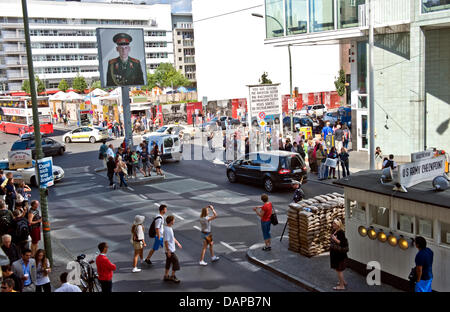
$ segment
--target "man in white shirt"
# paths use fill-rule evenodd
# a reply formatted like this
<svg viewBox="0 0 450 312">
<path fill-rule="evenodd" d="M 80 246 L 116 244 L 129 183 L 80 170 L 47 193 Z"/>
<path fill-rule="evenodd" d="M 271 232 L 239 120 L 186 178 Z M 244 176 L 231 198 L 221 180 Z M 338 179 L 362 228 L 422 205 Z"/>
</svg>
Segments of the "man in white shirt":
<svg viewBox="0 0 450 312">
<path fill-rule="evenodd" d="M 110 155 L 114 160 L 115 157 L 114 148 L 112 144 L 111 143 L 108 147 L 107 152 L 107 160 Z"/>
<path fill-rule="evenodd" d="M 67 278 L 68 274 L 69 273 L 65 272 L 60 275 L 61 287 L 58 288 L 54 291 L 57 292 L 81 292 L 80 288 L 78 286 L 74 285 L 71 284 L 67 282 Z"/>
<path fill-rule="evenodd" d="M 164 281 L 172 281 L 176 283 L 180 283 L 180 281 L 175 275 L 176 271 L 180 270 L 180 267 L 178 259 L 175 253 L 175 243 L 181 249 L 182 247 L 180 243 L 175 239 L 172 227 L 173 226 L 175 217 L 171 215 L 166 218 L 166 224 L 164 228 L 164 243 L 166 251 L 166 261 L 165 270 Z M 172 264 L 172 274 L 169 278 L 169 271 Z"/>
<path fill-rule="evenodd" d="M 155 239 L 153 247 L 149 252 L 149 253 L 144 261 L 148 264 L 150 265 L 152 264 L 151 260 L 150 260 L 154 252 L 158 250 L 159 248 L 163 248 L 164 246 L 163 242 L 164 226 L 164 216 L 167 211 L 167 206 L 163 204 L 159 206 L 159 214 L 155 217 L 154 221 L 155 225 L 155 233 L 156 231 Z"/>
</svg>

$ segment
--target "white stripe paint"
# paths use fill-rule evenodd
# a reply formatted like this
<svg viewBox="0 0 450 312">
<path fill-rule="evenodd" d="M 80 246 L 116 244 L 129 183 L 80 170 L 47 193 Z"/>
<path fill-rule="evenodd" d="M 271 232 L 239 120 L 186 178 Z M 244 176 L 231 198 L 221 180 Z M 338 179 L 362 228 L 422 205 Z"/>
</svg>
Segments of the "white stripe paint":
<svg viewBox="0 0 450 312">
<path fill-rule="evenodd" d="M 222 241 L 220 243 L 224 246 L 228 248 L 229 249 L 234 252 L 238 250 L 228 244 Z"/>
<path fill-rule="evenodd" d="M 140 197 L 144 199 L 148 199 L 148 197 L 142 194 L 139 194 Z"/>
<path fill-rule="evenodd" d="M 197 226 L 194 226 L 192 227 L 196 229 L 200 231 L 202 230 Z"/>
<path fill-rule="evenodd" d="M 186 220 L 182 217 L 181 217 L 178 215 L 177 214 L 173 213 L 173 215 L 181 220 Z"/>
<path fill-rule="evenodd" d="M 134 191 L 134 189 L 128 186 L 127 189 L 131 190 L 129 191 Z"/>
</svg>

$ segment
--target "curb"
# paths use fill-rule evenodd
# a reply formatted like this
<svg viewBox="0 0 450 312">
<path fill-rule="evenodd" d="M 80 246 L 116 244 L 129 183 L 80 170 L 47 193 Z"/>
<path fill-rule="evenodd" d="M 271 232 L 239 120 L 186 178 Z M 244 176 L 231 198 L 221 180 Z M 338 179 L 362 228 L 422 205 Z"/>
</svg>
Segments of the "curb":
<svg viewBox="0 0 450 312">
<path fill-rule="evenodd" d="M 258 260 L 257 258 L 252 255 L 252 247 L 257 245 L 252 245 L 247 251 L 246 255 L 249 262 L 256 265 L 261 267 L 293 283 L 311 292 L 327 292 L 318 287 L 298 277 L 278 269 L 276 269 L 268 265 L 263 262 Z"/>
<path fill-rule="evenodd" d="M 96 172 L 100 172 L 105 171 L 108 169 L 106 168 L 102 168 L 104 167 L 100 168 L 95 168 L 94 171 Z"/>
</svg>

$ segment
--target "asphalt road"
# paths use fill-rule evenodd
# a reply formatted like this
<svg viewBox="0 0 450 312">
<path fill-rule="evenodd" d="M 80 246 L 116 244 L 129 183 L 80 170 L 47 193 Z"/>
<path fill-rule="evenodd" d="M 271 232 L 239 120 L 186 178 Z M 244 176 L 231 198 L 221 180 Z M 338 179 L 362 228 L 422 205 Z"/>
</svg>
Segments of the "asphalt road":
<svg viewBox="0 0 450 312">
<path fill-rule="evenodd" d="M 114 291 L 178 291 L 201 292 L 207 291 L 298 292 L 303 289 L 271 273 L 248 262 L 246 256 L 247 249 L 254 244 L 263 242 L 259 219 L 251 208 L 261 205 L 260 196 L 264 191 L 261 186 L 228 183 L 223 164 L 206 160 L 183 160 L 178 163 L 172 162 L 164 163 L 162 168 L 167 177 L 163 182 L 115 190 L 109 188 L 105 172 L 95 173 L 94 169 L 101 166 L 101 161 L 97 159 L 100 143 L 66 143 L 66 155 L 53 157 L 53 163 L 65 169 L 65 179 L 49 189 L 49 210 L 52 232 L 54 258 L 61 262 L 82 253 L 93 259 L 99 242 L 106 241 L 109 245 L 109 257 L 119 267 L 114 276 Z M 153 267 L 144 263 L 140 266 L 143 270 L 138 273 L 131 273 L 133 248 L 130 242 L 130 228 L 136 214 L 146 216 L 145 226 L 147 230 L 161 203 L 168 204 L 168 215 L 173 214 L 176 218 L 174 228 L 175 236 L 183 247 L 177 254 L 181 262 L 181 271 L 177 273 L 180 285 L 162 281 L 164 269 L 164 253 L 158 250 L 152 258 Z M 209 266 L 203 267 L 198 264 L 202 243 L 198 220 L 202 207 L 213 203 L 219 216 L 212 224 L 215 251 L 221 260 L 211 264 L 208 250 L 205 259 Z M 280 224 L 272 228 L 272 237 L 280 236 L 286 220 L 286 213 L 293 194 L 289 191 L 276 191 L 269 196 L 277 212 Z M 303 186 L 307 197 L 333 192 L 343 192 L 339 187 L 312 182 Z M 9 150 L 17 136 L 0 134 L 1 153 Z M 148 246 L 144 252 L 144 258 L 153 242 L 146 236 Z M 54 139 L 61 140 L 62 131 L 55 131 Z M 119 139 L 111 141 L 116 147 L 121 143 Z M 37 190 L 33 188 L 33 198 L 38 198 Z M 135 137 L 135 144 L 141 140 Z"/>
</svg>

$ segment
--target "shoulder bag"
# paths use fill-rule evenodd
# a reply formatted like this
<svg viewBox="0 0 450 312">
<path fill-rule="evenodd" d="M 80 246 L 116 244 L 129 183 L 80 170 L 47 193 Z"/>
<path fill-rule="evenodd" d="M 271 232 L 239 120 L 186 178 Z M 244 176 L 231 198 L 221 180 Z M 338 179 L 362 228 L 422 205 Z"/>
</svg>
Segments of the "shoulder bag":
<svg viewBox="0 0 450 312">
<path fill-rule="evenodd" d="M 273 209 L 270 219 L 271 224 L 275 226 L 276 225 L 279 223 L 277 217 L 277 216 L 274 209 Z"/>
</svg>

